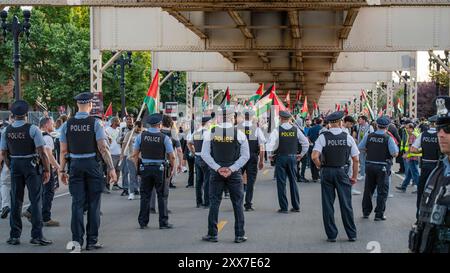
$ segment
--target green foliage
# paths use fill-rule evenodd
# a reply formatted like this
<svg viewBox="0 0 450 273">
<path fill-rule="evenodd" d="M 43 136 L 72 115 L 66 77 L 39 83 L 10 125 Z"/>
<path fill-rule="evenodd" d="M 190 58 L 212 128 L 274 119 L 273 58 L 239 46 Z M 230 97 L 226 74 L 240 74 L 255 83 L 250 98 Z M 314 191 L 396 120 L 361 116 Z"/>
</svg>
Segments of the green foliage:
<svg viewBox="0 0 450 273">
<path fill-rule="evenodd" d="M 22 95 L 33 106 L 38 99 L 51 110 L 55 111 L 58 106 L 63 105 L 75 106 L 73 96 L 90 88 L 90 28 L 89 7 L 37 7 L 32 9 L 30 40 L 28 44 L 23 36 L 20 40 L 21 46 Z M 150 73 L 151 65 L 151 57 L 149 52 L 134 52 L 132 58 L 133 62 L 131 68 L 126 67 L 126 100 L 128 112 L 137 112 L 145 96 L 151 81 Z M 104 74 L 103 82 L 104 108 L 112 101 L 114 111 L 120 111 L 120 97 L 119 78 L 120 72 L 117 68 L 117 79 L 114 78 L 114 70 L 111 66 Z M 10 32 L 6 43 L 0 39 L 0 84 L 5 84 L 13 76 L 12 51 L 13 46 Z M 16 14 L 22 22 L 23 18 L 20 8 L 12 7 L 9 11 L 8 22 Z M 184 86 L 177 86 L 178 101 L 184 101 Z M 104 64 L 113 55 L 109 52 L 104 52 L 103 57 Z M 161 90 L 164 99 L 165 94 L 171 94 L 166 90 L 167 84 Z"/>
<path fill-rule="evenodd" d="M 160 87 L 160 95 L 161 97 L 160 102 L 172 102 L 172 90 L 175 89 L 175 101 L 179 103 L 186 103 L 186 72 L 174 72 L 170 78 Z M 161 72 L 160 78 L 161 80 L 170 72 Z"/>
<path fill-rule="evenodd" d="M 125 66 L 125 95 L 127 112 L 137 114 L 145 97 L 151 82 L 151 55 L 147 52 L 135 52 L 132 56 L 132 63 L 131 67 Z M 120 114 L 121 108 L 120 69 L 120 65 L 116 67 L 116 73 L 114 73 L 114 66 L 112 66 L 107 69 L 103 75 L 103 88 L 104 106 L 107 107 L 112 100 L 113 104 L 113 112 L 119 112 Z M 104 63 L 112 57 L 112 52 L 107 52 L 103 54 L 103 61 Z"/>
</svg>

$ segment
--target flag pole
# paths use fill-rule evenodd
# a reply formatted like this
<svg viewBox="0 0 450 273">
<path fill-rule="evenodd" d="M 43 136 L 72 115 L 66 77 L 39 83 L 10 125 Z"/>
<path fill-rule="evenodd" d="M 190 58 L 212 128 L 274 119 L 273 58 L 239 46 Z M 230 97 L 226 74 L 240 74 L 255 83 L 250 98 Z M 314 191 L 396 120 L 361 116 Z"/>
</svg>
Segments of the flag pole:
<svg viewBox="0 0 450 273">
<path fill-rule="evenodd" d="M 141 120 L 141 117 L 144 111 L 146 105 L 145 100 L 144 101 L 141 106 L 141 108 L 137 117 L 136 120 L 137 121 Z M 127 150 L 132 138 L 130 135 L 130 137 L 127 142 L 125 146 L 124 150 Z M 172 73 L 169 73 L 161 83 L 164 83 Z M 131 135 L 135 133 L 136 126 L 133 126 L 133 129 Z M 121 159 L 118 164 L 120 166 L 122 162 L 122 159 Z M 159 85 L 158 83 L 158 87 L 159 89 Z"/>
</svg>

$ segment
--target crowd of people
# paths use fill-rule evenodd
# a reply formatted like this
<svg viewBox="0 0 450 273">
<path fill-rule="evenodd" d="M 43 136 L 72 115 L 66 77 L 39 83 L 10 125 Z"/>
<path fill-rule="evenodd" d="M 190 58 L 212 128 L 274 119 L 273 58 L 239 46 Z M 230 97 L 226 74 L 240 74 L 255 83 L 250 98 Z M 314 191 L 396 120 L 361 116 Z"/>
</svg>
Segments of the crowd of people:
<svg viewBox="0 0 450 273">
<path fill-rule="evenodd" d="M 304 120 L 284 111 L 280 111 L 278 125 L 269 131 L 267 121 L 258 119 L 251 108 L 236 113 L 233 108 L 222 108 L 178 125 L 169 115 L 153 114 L 142 120 L 135 120 L 133 114 L 123 118 L 113 117 L 107 121 L 88 116 L 92 106 L 91 95 L 83 93 L 76 97 L 79 110 L 73 117 L 61 116 L 54 122 L 52 118 L 45 117 L 40 120 L 39 127 L 27 124 L 25 118 L 28 107 L 24 101 L 15 102 L 11 110 L 12 114 L 4 124 L 1 136 L 1 218 L 6 219 L 10 213 L 11 232 L 8 244 L 19 244 L 22 225 L 20 216 L 26 217 L 33 225 L 31 243 L 42 245 L 52 244 L 42 234 L 42 225 L 50 227 L 61 224 L 51 216 L 52 200 L 60 182 L 68 184 L 72 199 L 72 239 L 83 245 L 85 232 L 83 215 L 87 214 L 87 251 L 103 247 L 97 240 L 100 221 L 100 194 L 121 190 L 121 196 L 133 200 L 140 196 L 139 226 L 143 229 L 147 228 L 150 213 L 156 213 L 156 200 L 158 203 L 160 229 L 170 229 L 168 204 L 169 188 L 177 189 L 174 176 L 187 171 L 186 188 L 195 188 L 193 200 L 198 208 L 209 209 L 208 234 L 201 239 L 217 243 L 217 226 L 219 207 L 223 196 L 232 200 L 235 218 L 235 242 L 240 243 L 247 241 L 244 229 L 244 210 L 248 212 L 256 210 L 253 198 L 258 171 L 270 163 L 274 168 L 280 213 L 297 213 L 301 210 L 298 183 L 320 183 L 322 192 L 322 214 L 327 241 L 335 243 L 338 232 L 334 218 L 334 201 L 337 194 L 346 233 L 350 242 L 357 241 L 357 231 L 354 222 L 352 195 L 363 194 L 355 188 L 356 183 L 364 183 L 362 207 L 363 217 L 368 219 L 373 210 L 374 221 L 385 221 L 386 199 L 393 196 L 393 188 L 404 194 L 412 184 L 412 193 L 417 195 L 417 226 L 423 220 L 420 215 L 421 198 L 426 188 L 426 182 L 442 158 L 436 126 L 439 115 L 426 119 L 392 119 L 386 116 L 371 120 L 366 116 L 345 116 L 343 112 L 335 112 L 327 116 Z M 391 186 L 393 161 L 400 165 L 396 173 L 405 175 L 402 184 Z M 23 194 L 25 185 L 29 190 L 31 206 L 22 213 Z M 42 166 L 34 173 L 25 174 L 26 164 Z M 290 211 L 286 191 L 287 181 L 290 188 Z M 42 188 L 36 186 L 34 178 L 44 181 Z M 307 168 L 311 173 L 311 181 L 305 175 Z M 376 195 L 376 206 L 374 210 L 372 200 Z"/>
</svg>

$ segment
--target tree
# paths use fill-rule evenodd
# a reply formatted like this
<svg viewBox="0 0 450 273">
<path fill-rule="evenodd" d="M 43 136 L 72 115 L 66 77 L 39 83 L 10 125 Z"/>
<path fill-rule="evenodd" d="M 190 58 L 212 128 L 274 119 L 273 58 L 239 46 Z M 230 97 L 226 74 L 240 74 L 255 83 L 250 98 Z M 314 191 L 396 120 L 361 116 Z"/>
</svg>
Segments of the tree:
<svg viewBox="0 0 450 273">
<path fill-rule="evenodd" d="M 75 106 L 74 96 L 79 93 L 90 90 L 90 30 L 89 7 L 37 7 L 32 10 L 30 36 L 29 44 L 24 38 L 21 39 L 22 59 L 22 77 L 23 97 L 33 106 L 37 100 L 41 102 L 50 110 L 54 110 L 61 105 Z M 127 108 L 129 112 L 141 105 L 151 80 L 150 77 L 151 57 L 149 52 L 139 52 L 133 54 L 133 66 L 126 73 L 126 92 Z M 109 68 L 104 74 L 103 80 L 104 104 L 107 105 L 112 100 L 114 109 L 120 109 L 119 81 L 114 79 L 113 69 Z M 0 43 L 0 85 L 11 79 L 13 74 L 12 53 L 12 42 L 10 38 L 6 43 Z M 9 18 L 16 14 L 22 19 L 22 13 L 19 7 L 12 7 L 9 13 Z M 103 57 L 105 63 L 111 56 L 111 52 L 104 52 Z"/>
<path fill-rule="evenodd" d="M 125 69 L 125 95 L 127 112 L 137 114 L 142 103 L 145 97 L 152 78 L 151 75 L 151 56 L 149 52 L 135 52 L 132 56 L 132 64 L 131 68 L 127 67 Z M 114 75 L 114 68 L 111 67 L 106 70 L 103 75 L 103 91 L 104 105 L 109 104 L 112 100 L 113 104 L 113 108 L 114 112 L 120 112 L 121 107 L 120 86 L 120 67 L 118 66 L 116 71 L 116 75 Z M 112 57 L 112 52 L 105 52 L 103 55 L 103 61 L 104 63 Z"/>
</svg>

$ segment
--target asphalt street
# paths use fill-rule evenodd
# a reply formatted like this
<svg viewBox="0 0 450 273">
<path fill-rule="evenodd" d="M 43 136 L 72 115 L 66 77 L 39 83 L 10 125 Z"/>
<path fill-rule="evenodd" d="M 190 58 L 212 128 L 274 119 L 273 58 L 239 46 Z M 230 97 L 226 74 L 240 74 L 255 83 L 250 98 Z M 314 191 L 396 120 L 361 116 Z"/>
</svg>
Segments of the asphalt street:
<svg viewBox="0 0 450 273">
<path fill-rule="evenodd" d="M 366 253 L 374 251 L 403 253 L 407 252 L 408 232 L 414 220 L 416 195 L 411 193 L 412 187 L 405 193 L 399 193 L 391 189 L 395 196 L 388 199 L 386 213 L 387 221 L 375 222 L 372 214 L 369 219 L 363 219 L 361 208 L 362 195 L 353 195 L 353 205 L 356 225 L 358 230 L 358 241 L 348 242 L 343 227 L 337 202 L 335 202 L 335 217 L 339 232 L 336 244 L 327 242 L 322 219 L 320 183 L 298 183 L 300 191 L 300 213 L 279 214 L 275 180 L 273 180 L 273 168 L 268 167 L 259 173 L 254 196 L 255 212 L 245 212 L 245 230 L 249 241 L 239 244 L 234 243 L 234 217 L 230 199 L 223 199 L 219 216 L 219 243 L 210 243 L 201 241 L 201 237 L 207 233 L 207 225 L 208 209 L 195 208 L 195 188 L 185 188 L 187 175 L 182 173 L 175 178 L 177 189 L 170 189 L 169 208 L 172 212 L 169 216 L 169 221 L 175 228 L 171 230 L 160 230 L 158 224 L 158 216 L 152 213 L 148 230 L 140 230 L 137 221 L 139 206 L 139 198 L 132 200 L 120 196 L 121 191 L 114 191 L 110 194 L 103 194 L 101 208 L 102 214 L 99 240 L 105 247 L 95 252 L 225 252 L 229 253 L 240 252 L 297 252 Z M 61 187 L 53 203 L 52 218 L 61 222 L 61 227 L 44 227 L 44 236 L 54 241 L 52 245 L 44 247 L 29 244 L 31 225 L 24 217 L 21 245 L 13 246 L 6 244 L 9 234 L 9 219 L 0 219 L 0 252 L 36 253 L 41 252 L 70 252 L 66 248 L 67 243 L 71 241 L 70 221 L 71 209 L 71 199 L 66 187 Z M 401 182 L 401 178 L 394 174 L 392 188 Z M 362 191 L 364 185 L 360 180 L 355 187 Z M 311 175 L 307 169 L 307 179 Z"/>
</svg>

